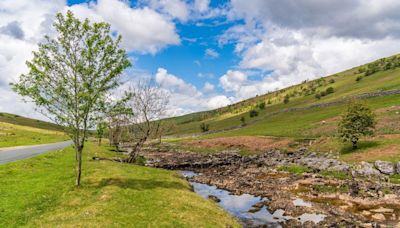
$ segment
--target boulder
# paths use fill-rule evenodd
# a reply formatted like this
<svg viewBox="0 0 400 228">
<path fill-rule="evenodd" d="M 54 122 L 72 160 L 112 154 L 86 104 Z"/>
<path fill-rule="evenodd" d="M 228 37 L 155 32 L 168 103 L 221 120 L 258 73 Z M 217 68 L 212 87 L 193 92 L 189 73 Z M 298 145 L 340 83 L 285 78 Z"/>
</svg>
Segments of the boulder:
<svg viewBox="0 0 400 228">
<path fill-rule="evenodd" d="M 354 170 L 353 173 L 354 176 L 379 176 L 381 173 L 376 169 L 375 169 L 373 165 L 367 162 L 362 161 Z"/>
<path fill-rule="evenodd" d="M 382 173 L 387 175 L 391 175 L 395 174 L 395 170 L 394 166 L 391 162 L 383 161 L 378 160 L 378 161 L 375 162 L 375 167 Z"/>
<path fill-rule="evenodd" d="M 400 162 L 397 162 L 396 167 L 397 174 L 400 174 Z"/>
<path fill-rule="evenodd" d="M 385 221 L 386 219 L 384 215 L 380 213 L 376 214 L 375 214 L 371 216 L 372 219 L 376 221 Z"/>
<path fill-rule="evenodd" d="M 209 195 L 208 198 L 217 203 L 219 203 L 221 201 L 217 196 L 213 195 Z"/>
</svg>

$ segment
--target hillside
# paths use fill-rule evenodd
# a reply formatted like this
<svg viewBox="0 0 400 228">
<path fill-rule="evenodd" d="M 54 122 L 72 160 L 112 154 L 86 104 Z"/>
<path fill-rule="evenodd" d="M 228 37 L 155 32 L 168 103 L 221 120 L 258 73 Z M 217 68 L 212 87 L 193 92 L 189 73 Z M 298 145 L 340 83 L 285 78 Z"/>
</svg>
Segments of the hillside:
<svg viewBox="0 0 400 228">
<path fill-rule="evenodd" d="M 30 145 L 50 143 L 63 141 L 69 139 L 62 131 L 62 127 L 58 125 L 51 123 L 39 120 L 24 117 L 12 114 L 4 113 L 0 113 L 0 147 L 8 147 L 26 145 Z"/>
<path fill-rule="evenodd" d="M 381 159 L 391 160 L 398 156 L 400 149 L 399 137 L 400 131 L 399 123 L 400 119 L 400 55 L 385 58 L 332 75 L 303 83 L 236 103 L 219 109 L 167 119 L 176 125 L 169 133 L 172 138 L 176 137 L 180 138 L 188 136 L 200 136 L 200 139 L 212 139 L 224 137 L 237 137 L 223 142 L 213 141 L 205 144 L 210 148 L 218 146 L 229 147 L 236 145 L 240 148 L 251 149 L 255 142 L 243 137 L 255 136 L 270 137 L 264 144 L 278 145 L 282 147 L 290 147 L 301 142 L 309 144 L 313 150 L 325 152 L 342 152 L 344 160 L 356 159 L 354 154 L 343 154 L 343 152 L 349 151 L 348 145 L 343 144 L 335 137 L 337 130 L 337 124 L 341 114 L 345 111 L 348 101 L 354 99 L 362 100 L 373 110 L 377 117 L 376 136 L 363 142 L 360 151 L 367 152 L 371 155 L 378 151 L 395 151 L 389 155 L 376 156 L 366 156 L 372 160 Z M 199 126 L 204 123 L 209 126 L 209 132 L 203 133 Z M 241 140 L 248 141 L 247 146 L 237 142 Z M 250 110 L 257 114 L 250 117 Z M 287 140 L 282 146 L 282 139 Z M 284 102 L 285 96 L 288 102 Z M 245 124 L 241 121 L 245 118 Z"/>
</svg>

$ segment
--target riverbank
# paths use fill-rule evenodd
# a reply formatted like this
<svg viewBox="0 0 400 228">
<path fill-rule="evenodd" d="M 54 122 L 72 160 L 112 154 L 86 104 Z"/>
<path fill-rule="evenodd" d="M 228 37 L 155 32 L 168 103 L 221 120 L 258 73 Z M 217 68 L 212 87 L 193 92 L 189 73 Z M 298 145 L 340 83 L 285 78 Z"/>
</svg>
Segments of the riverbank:
<svg viewBox="0 0 400 228">
<path fill-rule="evenodd" d="M 325 215 L 324 220 L 319 222 L 317 226 L 328 226 L 335 225 L 368 227 L 379 224 L 393 227 L 400 226 L 400 185 L 396 183 L 398 174 L 388 175 L 384 174 L 389 163 L 376 164 L 362 163 L 356 166 L 337 160 L 331 155 L 317 155 L 304 149 L 290 152 L 283 152 L 272 149 L 258 155 L 244 156 L 240 155 L 238 151 L 233 150 L 212 154 L 162 151 L 159 147 L 158 151 L 146 152 L 148 166 L 172 169 L 191 170 L 202 174 L 190 178 L 190 181 L 215 186 L 220 189 L 226 190 L 236 195 L 249 194 L 267 199 L 263 204 L 267 207 L 270 214 L 274 214 L 278 211 L 285 211 L 282 215 L 291 218 L 281 223 L 286 226 L 313 226 L 313 222 L 301 223 L 297 218 L 304 214 L 320 214 Z M 298 206 L 294 202 L 297 198 L 309 202 L 311 206 Z M 394 163 L 392 172 L 398 172 Z"/>
<path fill-rule="evenodd" d="M 82 186 L 77 189 L 74 185 L 75 174 L 74 170 L 75 158 L 73 149 L 70 147 L 64 150 L 51 152 L 28 159 L 10 163 L 0 166 L 0 227 L 144 227 L 240 227 L 237 221 L 225 211 L 210 201 L 203 199 L 192 191 L 187 181 L 174 171 L 163 170 L 128 164 L 106 161 L 93 161 L 92 156 L 111 157 L 116 155 L 103 146 L 99 147 L 96 143 L 88 143 L 85 147 L 83 169 Z"/>
</svg>

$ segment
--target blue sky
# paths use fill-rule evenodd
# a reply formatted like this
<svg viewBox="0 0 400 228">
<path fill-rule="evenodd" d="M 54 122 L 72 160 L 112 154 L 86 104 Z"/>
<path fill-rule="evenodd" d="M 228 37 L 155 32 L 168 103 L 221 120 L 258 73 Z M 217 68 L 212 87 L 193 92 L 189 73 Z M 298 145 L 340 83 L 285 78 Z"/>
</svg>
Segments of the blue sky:
<svg viewBox="0 0 400 228">
<path fill-rule="evenodd" d="M 24 103 L 21 98 L 10 89 L 9 83 L 17 81 L 20 75 L 28 71 L 24 62 L 32 58 L 32 54 L 45 35 L 54 35 L 51 25 L 57 13 L 70 10 L 80 19 L 88 18 L 94 22 L 100 21 L 109 23 L 114 33 L 122 34 L 123 39 L 121 47 L 127 50 L 134 66 L 125 72 L 125 78 L 135 81 L 143 77 L 152 78 L 165 90 L 170 94 L 169 116 L 217 108 L 307 80 L 335 73 L 380 58 L 400 53 L 400 1 L 386 0 L 338 0 L 334 1 L 282 0 L 141 0 L 134 1 L 116 0 L 79 1 L 75 0 L 1 0 L 0 5 L 0 76 L 0 112 L 9 112 L 44 119 L 33 111 L 35 107 L 29 103 Z"/>
</svg>

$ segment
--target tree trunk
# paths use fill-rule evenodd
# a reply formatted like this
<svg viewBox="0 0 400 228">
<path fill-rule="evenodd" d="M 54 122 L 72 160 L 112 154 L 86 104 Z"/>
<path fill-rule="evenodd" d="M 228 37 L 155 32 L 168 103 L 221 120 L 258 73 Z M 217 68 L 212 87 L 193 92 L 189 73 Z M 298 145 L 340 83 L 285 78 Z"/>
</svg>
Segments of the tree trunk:
<svg viewBox="0 0 400 228">
<path fill-rule="evenodd" d="M 81 177 L 82 169 L 82 151 L 83 147 L 81 146 L 76 146 L 76 155 L 77 159 L 76 166 L 76 186 L 80 186 Z"/>
<path fill-rule="evenodd" d="M 101 146 L 102 138 L 100 137 L 98 141 L 98 145 Z"/>
</svg>

